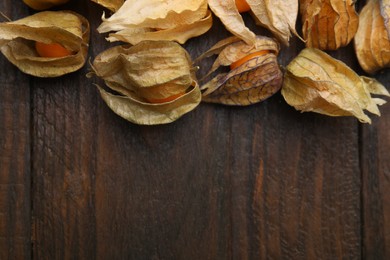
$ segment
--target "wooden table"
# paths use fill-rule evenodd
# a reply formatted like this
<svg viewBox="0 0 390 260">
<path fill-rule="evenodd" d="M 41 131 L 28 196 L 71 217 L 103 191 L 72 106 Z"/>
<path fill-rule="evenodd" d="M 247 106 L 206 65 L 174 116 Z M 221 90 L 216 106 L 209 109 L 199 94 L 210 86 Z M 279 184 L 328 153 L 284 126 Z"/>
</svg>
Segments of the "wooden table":
<svg viewBox="0 0 390 260">
<path fill-rule="evenodd" d="M 312 113 L 301 113 L 286 104 L 280 93 L 261 103 L 247 107 L 232 107 L 204 104 L 172 124 L 157 126 L 140 126 L 127 122 L 112 112 L 101 99 L 93 83 L 102 83 L 97 79 L 86 79 L 89 64 L 79 71 L 59 78 L 41 79 L 23 74 L 0 55 L 0 259 L 169 259 L 390 259 L 390 103 L 381 107 L 382 117 L 372 116 L 372 125 L 360 124 L 355 118 L 334 118 Z M 92 58 L 112 45 L 96 32 L 104 8 L 86 0 L 74 0 L 59 9 L 72 9 L 82 14 L 90 20 L 92 31 L 89 54 Z M 206 35 L 190 40 L 185 46 L 194 57 L 228 34 L 216 18 L 215 25 Z M 2 0 L 0 10 L 13 21 L 34 13 L 20 1 Z M 330 54 L 346 63 L 362 74 L 351 45 Z M 294 38 L 290 47 L 283 48 L 279 61 L 285 66 L 304 46 Z M 390 70 L 384 70 L 375 77 L 390 89 Z"/>
</svg>

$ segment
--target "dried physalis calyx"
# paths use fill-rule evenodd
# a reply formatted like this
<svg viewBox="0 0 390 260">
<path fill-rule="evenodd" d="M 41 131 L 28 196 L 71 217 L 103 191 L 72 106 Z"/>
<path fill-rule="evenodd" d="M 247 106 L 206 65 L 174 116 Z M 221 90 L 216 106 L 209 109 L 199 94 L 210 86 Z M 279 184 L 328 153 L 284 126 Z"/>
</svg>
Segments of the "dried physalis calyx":
<svg viewBox="0 0 390 260">
<path fill-rule="evenodd" d="M 388 38 L 390 39 L 390 0 L 380 0 L 380 6 L 381 14 L 384 20 L 384 25 L 386 29 L 388 34 Z"/>
<path fill-rule="evenodd" d="M 198 61 L 215 54 L 219 54 L 205 78 L 222 66 L 230 66 L 229 72 L 219 74 L 201 87 L 202 93 L 202 100 L 206 102 L 218 103 L 228 105 L 248 105 L 260 102 L 271 96 L 281 88 L 283 75 L 277 62 L 277 57 L 279 50 L 279 46 L 277 42 L 270 38 L 257 35 L 255 43 L 257 49 L 234 36 L 219 42 L 196 60 Z"/>
<path fill-rule="evenodd" d="M 210 8 L 215 15 L 219 17 L 225 26 L 231 33 L 245 41 L 249 45 L 253 45 L 256 41 L 256 36 L 249 28 L 245 26 L 241 13 L 251 11 L 251 12 L 258 23 L 271 31 L 283 44 L 288 45 L 292 32 L 297 35 L 295 27 L 298 11 L 298 0 L 215 0 L 208 0 Z"/>
<path fill-rule="evenodd" d="M 329 0 L 300 0 L 300 14 L 301 12 L 303 27 L 302 25 L 303 36 L 306 42 L 306 47 L 312 47 L 324 50 L 335 50 L 348 44 L 353 38 L 357 30 L 359 21 L 358 15 L 355 10 L 355 0 L 345 0 L 341 1 Z"/>
<path fill-rule="evenodd" d="M 25 73 L 39 77 L 54 77 L 63 75 L 80 69 L 85 63 L 88 52 L 89 32 L 89 22 L 83 17 L 73 12 L 67 11 L 44 11 L 16 21 L 10 22 L 0 23 L 0 49 L 7 59 Z"/>
<path fill-rule="evenodd" d="M 107 39 L 109 41 L 120 41 L 127 42 L 134 45 L 144 40 L 169 40 L 184 43 L 190 38 L 203 34 L 211 28 L 212 24 L 212 16 L 208 9 L 207 0 L 172 0 L 168 1 L 154 0 L 127 0 L 111 17 L 105 18 L 103 13 L 103 21 L 97 30 L 101 33 L 116 31 L 114 33 L 110 33 Z"/>
<path fill-rule="evenodd" d="M 51 7 L 63 4 L 69 1 L 70 0 L 23 0 L 24 3 L 30 7 L 36 10 L 45 10 L 51 8 Z"/>
<path fill-rule="evenodd" d="M 358 75 L 344 63 L 333 58 L 324 52 L 314 48 L 306 48 L 287 66 L 282 89 L 282 94 L 288 104 L 303 112 L 311 111 L 331 116 L 354 116 L 364 123 L 371 123 L 370 119 L 364 112 L 364 110 L 377 115 L 380 115 L 378 106 L 387 102 L 383 99 L 371 97 L 371 94 L 389 96 L 390 95 L 384 86 L 374 79 Z"/>
<path fill-rule="evenodd" d="M 108 87 L 116 93 L 111 93 L 99 87 L 100 93 L 103 99 L 107 104 L 115 113 L 129 121 L 137 124 L 150 125 L 170 123 L 195 108 L 201 102 L 201 95 L 192 64 L 191 58 L 184 48 L 175 42 L 167 41 L 145 41 L 133 46 L 119 46 L 113 47 L 103 52 L 96 57 L 92 65 L 93 71 L 89 76 L 94 74 L 103 79 Z"/>
<path fill-rule="evenodd" d="M 361 67 L 368 73 L 372 74 L 385 67 L 390 67 L 390 40 L 388 32 L 390 32 L 390 24 L 386 23 L 389 28 L 385 27 L 385 17 L 390 17 L 390 6 L 386 9 L 383 5 L 384 1 L 376 0 L 370 0 L 363 8 L 359 16 L 360 21 L 359 23 L 359 27 L 354 40 L 356 54 Z"/>
<path fill-rule="evenodd" d="M 114 12 L 116 12 L 123 4 L 125 0 L 92 0 L 92 1 L 97 3 L 102 6 Z"/>
</svg>

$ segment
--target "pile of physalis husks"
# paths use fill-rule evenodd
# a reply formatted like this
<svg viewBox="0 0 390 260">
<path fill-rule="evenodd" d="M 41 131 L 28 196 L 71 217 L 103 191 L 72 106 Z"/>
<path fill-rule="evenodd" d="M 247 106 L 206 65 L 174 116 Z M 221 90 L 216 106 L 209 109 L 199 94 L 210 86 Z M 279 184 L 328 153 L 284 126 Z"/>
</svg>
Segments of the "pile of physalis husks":
<svg viewBox="0 0 390 260">
<path fill-rule="evenodd" d="M 264 36 L 256 36 L 254 44 L 256 48 L 233 36 L 217 43 L 197 59 L 198 61 L 215 54 L 219 54 L 206 77 L 214 72 L 221 66 L 230 66 L 229 72 L 220 73 L 202 86 L 202 100 L 206 102 L 218 103 L 228 105 L 250 105 L 264 100 L 279 91 L 282 85 L 283 74 L 279 68 L 277 57 L 279 50 L 279 44 L 274 40 Z"/>
<path fill-rule="evenodd" d="M 373 74 L 382 69 L 390 66 L 390 0 L 369 0 L 360 13 L 359 18 L 360 22 L 359 27 L 354 40 L 356 55 L 361 66 L 366 73 Z"/>
<path fill-rule="evenodd" d="M 163 40 L 176 41 L 180 43 L 184 43 L 191 38 L 205 33 L 212 27 L 212 15 L 208 9 L 207 0 L 171 0 L 167 1 L 155 0 L 127 0 L 113 15 L 108 18 L 102 17 L 103 21 L 97 30 L 101 33 L 111 32 L 107 38 L 108 41 L 123 41 L 134 45 L 144 40 Z"/>
<path fill-rule="evenodd" d="M 288 104 L 303 112 L 308 111 L 312 111 L 331 116 L 354 116 L 364 123 L 371 123 L 370 118 L 363 112 L 366 110 L 373 114 L 380 115 L 378 106 L 387 102 L 380 98 L 371 96 L 371 94 L 378 95 L 390 96 L 385 87 L 373 78 L 359 76 L 345 64 L 333 58 L 321 50 L 313 48 L 306 48 L 287 66 L 282 90 L 282 94 Z"/>
<path fill-rule="evenodd" d="M 252 45 L 256 42 L 256 36 L 244 23 L 241 13 L 250 11 L 257 23 L 271 31 L 281 42 L 287 46 L 289 45 L 289 40 L 291 36 L 291 32 L 297 35 L 295 28 L 296 21 L 298 13 L 298 0 L 239 0 L 208 0 L 210 8 L 217 17 L 219 17 L 222 22 L 231 33 L 245 41 L 247 44 Z"/>
<path fill-rule="evenodd" d="M 193 109 L 201 102 L 201 93 L 195 77 L 195 70 L 192 66 L 192 62 L 190 57 L 186 50 L 177 43 L 172 41 L 143 41 L 138 44 L 133 46 L 126 46 L 122 45 L 110 48 L 97 56 L 93 62 L 92 66 L 93 72 L 88 75 L 95 74 L 104 80 L 106 84 L 114 93 L 106 91 L 103 87 L 99 87 L 100 93 L 103 99 L 106 103 L 115 113 L 129 121 L 138 124 L 148 125 L 163 124 L 172 122 Z"/>
<path fill-rule="evenodd" d="M 25 73 L 39 77 L 54 77 L 63 75 L 80 69 L 85 63 L 88 52 L 89 33 L 90 33 L 88 21 L 82 16 L 73 12 L 67 11 L 44 11 L 15 21 L 0 23 L 0 49 L 7 59 Z"/>
</svg>

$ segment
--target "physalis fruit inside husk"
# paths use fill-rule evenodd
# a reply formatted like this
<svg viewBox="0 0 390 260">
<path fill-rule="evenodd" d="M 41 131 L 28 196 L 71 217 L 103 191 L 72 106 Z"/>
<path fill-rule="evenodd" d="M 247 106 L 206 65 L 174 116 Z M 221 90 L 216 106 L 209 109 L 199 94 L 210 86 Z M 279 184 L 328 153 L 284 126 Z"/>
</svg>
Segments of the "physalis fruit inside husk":
<svg viewBox="0 0 390 260">
<path fill-rule="evenodd" d="M 196 62 L 213 55 L 218 54 L 216 59 L 210 70 L 204 78 L 206 78 L 223 66 L 230 66 L 231 70 L 227 72 L 220 73 L 202 86 L 202 101 L 230 105 L 248 105 L 260 102 L 271 96 L 280 90 L 283 76 L 277 61 L 277 57 L 279 50 L 279 46 L 277 42 L 270 38 L 262 36 L 257 36 L 255 44 L 257 49 L 234 36 L 217 43 L 206 52 L 198 58 Z"/>
<path fill-rule="evenodd" d="M 44 57 L 56 58 L 65 57 L 73 54 L 72 53 L 72 52 L 61 45 L 62 44 L 56 43 L 48 43 L 48 44 L 40 42 L 35 42 L 35 47 L 37 52 L 39 56 Z"/>
<path fill-rule="evenodd" d="M 333 58 L 324 52 L 314 48 L 306 48 L 300 52 L 300 54 L 290 62 L 286 69 L 282 90 L 282 94 L 288 104 L 303 112 L 307 111 L 311 111 L 331 116 L 354 116 L 364 123 L 371 123 L 371 119 L 364 113 L 364 110 L 377 115 L 380 115 L 378 106 L 387 102 L 380 98 L 371 96 L 371 94 L 378 95 L 390 96 L 386 88 L 375 79 L 362 76 L 358 76 L 355 72 L 342 62 Z"/>
<path fill-rule="evenodd" d="M 359 27 L 354 39 L 354 44 L 357 58 L 363 70 L 370 74 L 373 74 L 384 68 L 390 67 L 390 23 L 388 22 L 390 19 L 390 1 L 388 0 L 387 9 L 385 5 L 385 1 L 375 0 L 370 0 L 363 8 L 359 16 Z"/>
<path fill-rule="evenodd" d="M 282 43 L 288 46 L 291 35 L 291 32 L 299 37 L 295 29 L 295 26 L 298 13 L 298 0 L 215 0 L 208 0 L 210 8 L 217 17 L 219 17 L 222 22 L 231 33 L 245 41 L 248 45 L 252 45 L 256 43 L 256 35 L 246 26 L 240 13 L 250 11 L 257 23 L 271 31 Z"/>
<path fill-rule="evenodd" d="M 109 34 L 107 41 L 120 41 L 127 42 L 134 45 L 144 40 L 169 40 L 184 43 L 190 38 L 201 35 L 208 31 L 212 25 L 212 15 L 208 9 L 207 0 L 172 0 L 168 1 L 152 0 L 128 0 L 110 17 L 106 19 L 103 13 L 103 22 L 97 29 L 99 33 L 114 32 Z"/>
<path fill-rule="evenodd" d="M 90 29 L 88 21 L 82 16 L 76 13 L 68 11 L 44 11 L 13 22 L 0 23 L 0 49 L 7 59 L 25 73 L 39 77 L 54 77 L 63 75 L 80 69 L 85 63 L 88 52 L 88 46 Z"/>
<path fill-rule="evenodd" d="M 355 0 L 345 0 L 341 1 L 327 0 L 300 0 L 300 11 L 302 19 L 302 25 L 303 37 L 305 40 L 307 47 L 317 48 L 323 50 L 335 50 L 348 44 L 353 38 L 357 30 L 359 22 L 358 15 L 355 10 Z"/>
<path fill-rule="evenodd" d="M 201 93 L 198 84 L 196 80 L 195 73 L 190 56 L 185 49 L 175 42 L 167 41 L 143 41 L 138 44 L 130 47 L 122 45 L 110 48 L 97 56 L 93 62 L 92 67 L 93 71 L 89 76 L 95 74 L 104 80 L 106 84 L 111 90 L 110 92 L 99 86 L 101 96 L 108 106 L 117 114 L 127 120 L 137 124 L 148 125 L 163 124 L 172 122 L 197 107 L 201 100 Z"/>
<path fill-rule="evenodd" d="M 23 0 L 24 3 L 30 7 L 36 10 L 40 10 L 39 11 L 48 9 L 54 6 L 64 4 L 70 0 Z"/>
<path fill-rule="evenodd" d="M 235 0 L 235 4 L 239 13 L 242 13 L 250 11 L 250 9 L 251 9 L 246 0 Z"/>
</svg>

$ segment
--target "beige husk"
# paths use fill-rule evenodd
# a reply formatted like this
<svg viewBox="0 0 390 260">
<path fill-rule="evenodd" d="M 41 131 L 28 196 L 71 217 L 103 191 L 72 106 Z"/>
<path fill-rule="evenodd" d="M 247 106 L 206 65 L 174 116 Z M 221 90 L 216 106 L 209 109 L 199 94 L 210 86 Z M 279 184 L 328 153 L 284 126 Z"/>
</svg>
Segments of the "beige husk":
<svg viewBox="0 0 390 260">
<path fill-rule="evenodd" d="M 361 67 L 368 73 L 373 74 L 379 70 L 386 67 L 390 67 L 390 39 L 384 24 L 384 19 L 381 15 L 380 5 L 378 0 L 370 0 L 363 8 L 359 16 L 360 21 L 359 23 L 359 27 L 354 40 L 356 54 Z"/>
<path fill-rule="evenodd" d="M 299 5 L 298 0 L 246 0 L 251 9 L 259 24 L 270 30 L 284 45 L 288 46 L 291 37 L 291 33 L 299 37 L 298 33 L 296 31 L 295 27 L 298 13 L 299 9 Z"/>
<path fill-rule="evenodd" d="M 225 26 L 227 30 L 228 30 L 234 35 L 238 37 L 244 41 L 249 45 L 254 45 L 256 41 L 256 36 L 250 29 L 245 26 L 244 21 L 237 9 L 234 0 L 208 0 L 209 7 L 213 12 L 222 22 Z"/>
<path fill-rule="evenodd" d="M 80 69 L 85 63 L 88 52 L 89 32 L 89 22 L 83 17 L 73 12 L 67 11 L 44 11 L 16 21 L 0 23 L 0 49 L 7 59 L 25 73 L 39 77 L 54 77 L 63 75 Z M 38 56 L 34 46 L 34 41 L 46 43 L 51 43 L 55 42 L 59 43 L 72 52 L 74 54 L 60 58 L 47 58 Z"/>
<path fill-rule="evenodd" d="M 205 77 L 207 77 L 212 73 L 222 66 L 229 66 L 234 62 L 252 53 L 260 51 L 267 51 L 267 54 L 250 59 L 240 66 L 226 73 L 220 73 L 200 88 L 203 92 L 202 97 L 202 101 L 206 102 L 217 103 L 228 105 L 237 105 L 244 106 L 260 102 L 271 96 L 280 89 L 282 82 L 282 73 L 277 62 L 277 57 L 279 50 L 279 45 L 273 40 L 267 37 L 257 36 L 255 39 L 256 49 L 235 37 L 231 37 L 221 41 L 212 47 L 197 60 L 198 61 L 215 54 L 219 54 L 210 70 Z"/>
<path fill-rule="evenodd" d="M 364 77 L 360 77 L 344 63 L 333 58 L 324 52 L 314 48 L 306 48 L 287 66 L 281 93 L 288 104 L 303 112 L 311 111 L 331 116 L 354 116 L 364 123 L 371 123 L 371 119 L 364 113 L 364 110 L 376 115 L 380 115 L 378 106 L 387 102 L 380 98 L 372 98 L 371 94 L 390 96 L 385 87 L 373 78 Z"/>
<path fill-rule="evenodd" d="M 189 54 L 179 44 L 169 41 L 145 41 L 133 46 L 119 46 L 113 47 L 103 52 L 96 57 L 92 65 L 93 73 L 104 80 L 107 86 L 118 94 L 110 93 L 99 86 L 100 94 L 109 107 L 118 115 L 133 123 L 150 125 L 170 123 L 194 109 L 201 102 L 201 95 L 199 87 L 194 74 L 194 69 Z M 180 96 L 170 101 L 165 101 L 158 103 L 150 102 L 150 100 L 162 100 L 178 94 Z"/>
<path fill-rule="evenodd" d="M 114 12 L 115 12 L 122 6 L 125 1 L 126 0 L 92 0 L 92 1 L 97 3 L 102 6 Z"/>
<path fill-rule="evenodd" d="M 266 0 L 246 0 L 251 9 L 252 14 L 260 25 L 268 29 L 285 45 L 289 45 L 289 40 L 292 32 L 297 35 L 295 27 L 298 11 L 298 0 L 272 0 L 274 1 Z M 209 0 L 209 5 L 214 14 L 219 17 L 222 22 L 230 32 L 244 41 L 249 45 L 254 45 L 256 36 L 250 29 L 245 26 L 244 21 L 241 15 L 238 11 L 234 0 Z"/>
<path fill-rule="evenodd" d="M 118 11 L 108 18 L 102 17 L 103 22 L 97 29 L 99 33 L 114 32 L 109 34 L 108 41 L 124 41 L 132 44 L 136 44 L 144 40 L 172 40 L 181 43 L 185 43 L 188 39 L 205 33 L 212 27 L 212 17 L 207 7 L 207 0 L 171 0 L 162 2 L 158 0 L 145 0 L 141 1 L 135 0 L 127 0 Z"/>
<path fill-rule="evenodd" d="M 51 7 L 63 4 L 69 1 L 70 0 L 23 0 L 24 3 L 30 7 L 36 10 L 45 10 L 51 8 Z"/>
<path fill-rule="evenodd" d="M 306 42 L 306 47 L 312 47 L 324 50 L 335 50 L 348 44 L 353 38 L 357 30 L 359 22 L 358 15 L 355 10 L 355 0 L 349 0 L 341 1 L 339 0 L 300 0 L 300 11 L 302 18 L 303 27 L 302 28 L 303 36 Z"/>
</svg>

